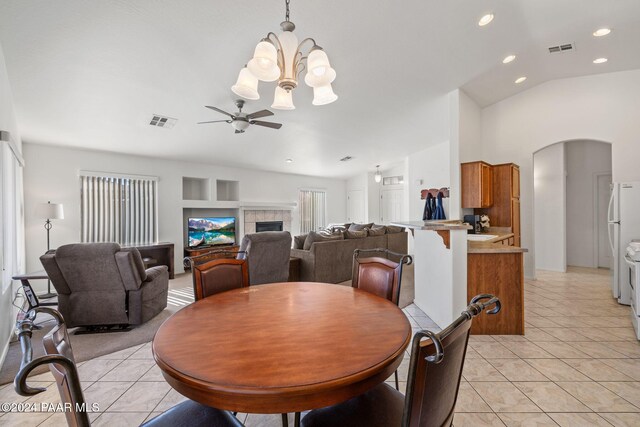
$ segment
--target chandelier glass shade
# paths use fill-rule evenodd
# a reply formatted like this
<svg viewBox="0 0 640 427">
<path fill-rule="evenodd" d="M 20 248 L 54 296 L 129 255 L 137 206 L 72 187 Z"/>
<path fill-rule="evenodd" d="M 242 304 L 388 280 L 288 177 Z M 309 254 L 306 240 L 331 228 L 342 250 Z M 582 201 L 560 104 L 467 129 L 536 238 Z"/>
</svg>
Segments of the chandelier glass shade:
<svg viewBox="0 0 640 427">
<path fill-rule="evenodd" d="M 339 98 L 333 91 L 331 84 L 336 79 L 336 72 L 331 66 L 327 55 L 321 47 L 317 45 L 314 39 L 307 38 L 299 42 L 297 36 L 293 33 L 295 26 L 289 19 L 289 0 L 286 0 L 286 19 L 281 24 L 282 31 L 278 34 L 271 32 L 257 44 L 252 58 L 240 72 L 236 84 L 231 87 L 232 91 L 240 97 L 252 100 L 259 99 L 258 86 L 258 81 L 270 82 L 277 81 L 272 108 L 290 110 L 295 109 L 292 97 L 292 92 L 298 85 L 298 79 L 302 72 L 306 71 L 304 82 L 315 91 L 312 105 L 325 105 L 333 102 Z"/>
<path fill-rule="evenodd" d="M 376 171 L 374 175 L 374 180 L 376 183 L 380 183 L 382 179 L 382 175 L 379 169 L 379 165 L 376 166 Z"/>
</svg>

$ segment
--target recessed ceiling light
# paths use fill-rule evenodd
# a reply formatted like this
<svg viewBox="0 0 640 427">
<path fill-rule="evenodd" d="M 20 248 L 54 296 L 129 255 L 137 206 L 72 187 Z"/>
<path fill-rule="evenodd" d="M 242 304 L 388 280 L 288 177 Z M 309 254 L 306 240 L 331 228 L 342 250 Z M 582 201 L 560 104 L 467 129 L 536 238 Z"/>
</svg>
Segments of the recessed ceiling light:
<svg viewBox="0 0 640 427">
<path fill-rule="evenodd" d="M 606 36 L 607 35 L 611 33 L 611 29 L 607 28 L 601 28 L 593 32 L 593 36 L 598 37 Z"/>
<path fill-rule="evenodd" d="M 494 15 L 492 14 L 487 14 L 483 16 L 482 16 L 479 21 L 478 24 L 480 26 L 484 26 L 490 23 L 494 19 Z"/>
<path fill-rule="evenodd" d="M 602 57 L 594 60 L 593 61 L 594 64 L 600 64 L 605 63 L 609 60 L 606 58 Z"/>
<path fill-rule="evenodd" d="M 285 162 L 288 163 L 292 163 L 293 161 L 293 159 L 289 158 L 285 159 Z"/>
<path fill-rule="evenodd" d="M 507 64 L 515 60 L 516 58 L 516 56 L 514 55 L 509 55 L 505 57 L 502 62 L 504 63 L 502 64 Z"/>
<path fill-rule="evenodd" d="M 516 84 L 519 84 L 523 82 L 528 78 L 524 76 L 521 77 L 517 78 L 515 81 Z"/>
</svg>

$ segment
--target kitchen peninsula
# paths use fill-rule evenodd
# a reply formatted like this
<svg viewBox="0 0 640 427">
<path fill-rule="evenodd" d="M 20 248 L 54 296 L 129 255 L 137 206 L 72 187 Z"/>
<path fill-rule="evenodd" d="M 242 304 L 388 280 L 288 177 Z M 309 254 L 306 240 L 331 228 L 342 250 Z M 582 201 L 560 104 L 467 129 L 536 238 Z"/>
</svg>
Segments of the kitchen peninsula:
<svg viewBox="0 0 640 427">
<path fill-rule="evenodd" d="M 513 240 L 513 234 L 508 230 L 491 230 L 489 235 L 468 235 L 469 226 L 455 220 L 448 221 L 420 221 L 398 222 L 393 224 L 409 228 L 414 238 L 415 290 L 414 303 L 442 328 L 458 317 L 473 296 L 484 293 L 497 295 L 503 303 L 501 312 L 494 316 L 481 316 L 475 319 L 472 328 L 472 334 L 524 334 L 524 297 L 523 254 L 527 249 L 509 245 Z M 468 241 L 469 236 L 478 236 L 482 241 Z"/>
<path fill-rule="evenodd" d="M 453 322 L 465 308 L 467 303 L 467 231 L 471 227 L 458 221 L 413 221 L 392 223 L 395 225 L 408 228 L 415 239 L 413 251 L 414 257 L 415 292 L 414 303 L 442 328 Z"/>
</svg>

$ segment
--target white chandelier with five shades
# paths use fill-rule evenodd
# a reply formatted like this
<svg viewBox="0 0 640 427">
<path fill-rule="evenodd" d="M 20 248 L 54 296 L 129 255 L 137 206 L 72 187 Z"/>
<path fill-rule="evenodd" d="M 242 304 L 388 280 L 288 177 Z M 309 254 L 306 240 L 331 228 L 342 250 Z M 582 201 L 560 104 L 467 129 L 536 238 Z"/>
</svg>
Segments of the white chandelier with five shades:
<svg viewBox="0 0 640 427">
<path fill-rule="evenodd" d="M 336 72 L 331 66 L 324 50 L 311 38 L 306 38 L 300 44 L 294 32 L 295 26 L 289 19 L 289 0 L 286 0 L 286 19 L 281 24 L 282 32 L 277 35 L 271 31 L 257 44 L 253 57 L 241 70 L 235 85 L 231 89 L 237 95 L 248 100 L 256 100 L 260 98 L 258 91 L 258 81 L 270 82 L 277 81 L 272 108 L 286 110 L 291 110 L 295 109 L 291 92 L 298 86 L 298 77 L 306 68 L 305 82 L 314 91 L 313 105 L 324 105 L 334 102 L 338 97 L 333 91 L 331 83 L 336 79 Z M 311 45 L 307 55 L 303 55 L 303 50 L 307 45 Z"/>
</svg>

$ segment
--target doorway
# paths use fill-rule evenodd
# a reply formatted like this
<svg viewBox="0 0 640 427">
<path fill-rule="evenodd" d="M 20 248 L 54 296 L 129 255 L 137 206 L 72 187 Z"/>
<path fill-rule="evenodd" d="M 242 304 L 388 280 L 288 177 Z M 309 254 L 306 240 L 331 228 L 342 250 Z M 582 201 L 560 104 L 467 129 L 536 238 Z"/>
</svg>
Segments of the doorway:
<svg viewBox="0 0 640 427">
<path fill-rule="evenodd" d="M 608 239 L 607 212 L 612 178 L 611 144 L 590 140 L 572 140 L 551 145 L 534 153 L 534 229 L 536 269 L 565 272 L 568 266 L 594 268 L 611 268 L 613 256 Z"/>
<path fill-rule="evenodd" d="M 403 189 L 386 189 L 381 191 L 381 221 L 384 223 L 388 223 L 402 220 L 402 209 L 404 194 Z"/>
</svg>

